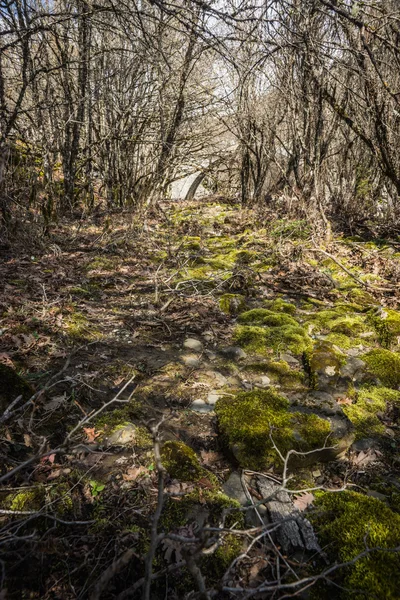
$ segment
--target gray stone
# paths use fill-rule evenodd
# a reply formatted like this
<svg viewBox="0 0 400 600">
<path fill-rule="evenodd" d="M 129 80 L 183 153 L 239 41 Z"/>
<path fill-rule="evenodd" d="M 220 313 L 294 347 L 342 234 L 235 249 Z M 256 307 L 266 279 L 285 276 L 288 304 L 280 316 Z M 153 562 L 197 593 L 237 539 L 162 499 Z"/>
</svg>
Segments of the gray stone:
<svg viewBox="0 0 400 600">
<path fill-rule="evenodd" d="M 231 498 L 237 500 L 244 507 L 248 502 L 248 500 L 243 487 L 240 474 L 237 472 L 232 472 L 229 477 L 227 481 L 222 486 L 224 493 Z"/>
<path fill-rule="evenodd" d="M 341 406 L 337 404 L 332 394 L 324 391 L 314 391 L 307 396 L 305 402 L 306 406 L 314 407 L 319 411 L 327 415 L 341 414 L 342 410 Z"/>
<path fill-rule="evenodd" d="M 365 362 L 357 357 L 351 356 L 348 360 L 346 364 L 341 367 L 340 372 L 341 376 L 352 380 L 353 381 L 358 381 L 362 379 L 364 375 Z"/>
<path fill-rule="evenodd" d="M 104 441 L 104 446 L 108 447 L 115 446 L 134 446 L 137 436 L 137 430 L 134 424 L 129 423 L 125 425 L 120 427 L 112 432 Z"/>
<path fill-rule="evenodd" d="M 271 379 L 267 376 L 261 376 L 256 383 L 255 382 L 256 387 L 265 388 L 269 387 L 271 383 Z"/>
<path fill-rule="evenodd" d="M 247 356 L 246 352 L 242 349 L 243 348 L 232 346 L 231 346 L 224 348 L 220 349 L 220 353 L 226 358 L 232 360 L 238 360 L 245 359 Z"/>
<path fill-rule="evenodd" d="M 213 406 L 208 404 L 204 401 L 200 399 L 198 399 L 193 401 L 191 405 L 191 409 L 199 413 L 208 413 L 213 411 Z"/>
<path fill-rule="evenodd" d="M 209 360 L 212 361 L 216 360 L 217 358 L 217 354 L 215 352 L 206 349 L 204 352 Z"/>
<path fill-rule="evenodd" d="M 372 438 L 363 438 L 356 441 L 352 444 L 351 449 L 357 452 L 366 451 L 371 448 L 377 448 L 379 444 L 378 444 L 377 440 L 376 440 Z"/>
<path fill-rule="evenodd" d="M 214 406 L 219 398 L 221 397 L 221 395 L 214 391 L 213 391 L 209 393 L 207 397 L 207 401 L 209 405 Z"/>
<path fill-rule="evenodd" d="M 200 352 L 203 350 L 203 346 L 202 342 L 196 339 L 192 338 L 187 338 L 184 342 L 183 347 L 188 350 L 191 350 L 195 352 Z"/>
<path fill-rule="evenodd" d="M 286 353 L 282 353 L 280 357 L 282 361 L 283 360 L 286 361 L 289 365 L 294 366 L 298 366 L 300 365 L 300 361 L 290 354 Z"/>
<path fill-rule="evenodd" d="M 226 385 L 227 385 L 227 381 L 226 377 L 221 374 L 220 372 L 216 371 L 207 371 L 206 374 L 209 377 L 215 380 L 216 387 L 222 387 Z"/>
<path fill-rule="evenodd" d="M 188 367 L 193 368 L 199 368 L 201 365 L 201 361 L 197 356 L 193 355 L 183 355 L 181 358 L 182 362 Z"/>
<path fill-rule="evenodd" d="M 384 502 L 387 502 L 387 496 L 374 490 L 368 490 L 367 492 L 367 496 L 375 498 Z"/>
</svg>

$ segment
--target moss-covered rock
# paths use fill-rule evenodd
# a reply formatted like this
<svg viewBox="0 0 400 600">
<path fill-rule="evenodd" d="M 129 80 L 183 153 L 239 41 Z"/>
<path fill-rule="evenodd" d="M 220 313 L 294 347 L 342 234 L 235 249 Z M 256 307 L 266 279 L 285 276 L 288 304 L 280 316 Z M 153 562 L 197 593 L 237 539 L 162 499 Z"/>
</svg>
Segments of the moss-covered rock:
<svg viewBox="0 0 400 600">
<path fill-rule="evenodd" d="M 281 298 L 278 298 L 274 300 L 269 300 L 265 301 L 265 306 L 272 311 L 277 312 L 281 312 L 286 313 L 293 316 L 296 312 L 296 305 L 292 303 L 285 301 Z"/>
<path fill-rule="evenodd" d="M 307 353 L 305 357 L 307 369 L 309 374 L 311 387 L 315 388 L 332 380 L 333 377 L 339 376 L 341 366 L 345 364 L 346 358 L 334 345 L 326 341 L 318 341 L 313 350 Z"/>
<path fill-rule="evenodd" d="M 299 355 L 312 346 L 312 341 L 305 331 L 291 315 L 284 312 L 277 312 L 267 309 L 252 309 L 241 314 L 239 318 L 240 325 L 238 325 L 235 331 L 235 341 L 247 351 L 262 354 L 268 354 L 272 349 L 276 351 L 289 351 Z"/>
<path fill-rule="evenodd" d="M 10 367 L 0 363 L 0 411 L 1 413 L 5 411 L 11 402 L 13 402 L 17 397 L 22 396 L 22 401 L 27 401 L 32 396 L 34 392 L 27 382 Z"/>
<path fill-rule="evenodd" d="M 400 403 L 400 392 L 384 387 L 365 387 L 357 393 L 355 403 L 343 406 L 343 411 L 347 416 L 354 426 L 357 437 L 380 435 L 385 434 L 385 427 L 378 418 L 377 413 L 381 413 L 386 411 L 388 404 L 396 404 Z"/>
<path fill-rule="evenodd" d="M 328 551 L 332 560 L 340 562 L 351 561 L 365 550 L 366 544 L 370 548 L 377 547 L 388 550 L 398 547 L 400 538 L 400 516 L 392 511 L 382 501 L 354 492 L 346 491 L 338 493 L 316 493 L 316 511 L 310 518 L 317 531 L 320 544 Z M 338 571 L 334 581 L 349 591 L 343 593 L 344 597 L 361 600 L 367 597 L 373 597 L 379 600 L 395 600 L 399 597 L 400 581 L 400 552 L 385 552 L 381 550 L 369 553 L 347 569 Z"/>
<path fill-rule="evenodd" d="M 366 363 L 371 374 L 376 377 L 386 386 L 394 388 L 398 388 L 400 385 L 400 354 L 384 349 L 373 349 L 361 357 Z"/>
<path fill-rule="evenodd" d="M 217 481 L 214 475 L 201 466 L 194 450 L 182 442 L 174 441 L 168 441 L 162 446 L 161 453 L 162 464 L 172 478 L 185 482 L 196 482 L 204 478 L 208 480 L 212 486 L 217 486 Z"/>
<path fill-rule="evenodd" d="M 219 305 L 221 309 L 225 314 L 232 315 L 236 315 L 245 309 L 246 305 L 244 296 L 240 294 L 230 294 L 229 293 L 222 295 L 219 299 Z"/>
<path fill-rule="evenodd" d="M 400 336 L 400 312 L 393 310 L 381 310 L 377 315 L 375 311 L 369 312 L 369 321 L 375 328 L 379 336 L 379 340 L 382 346 L 389 349 L 396 343 L 398 345 L 398 339 Z"/>
<path fill-rule="evenodd" d="M 330 426 L 329 422 L 313 414 L 306 414 L 288 411 L 289 405 L 288 400 L 273 390 L 269 389 L 240 393 L 233 398 L 225 397 L 218 400 L 215 408 L 221 433 L 226 444 L 232 450 L 242 466 L 257 469 L 264 468 L 273 463 L 279 464 L 279 460 L 271 440 L 271 434 L 280 452 L 284 455 L 291 449 L 302 450 L 306 451 L 323 446 L 326 438 L 330 431 Z"/>
<path fill-rule="evenodd" d="M 272 361 L 257 363 L 253 363 L 246 365 L 245 370 L 251 373 L 266 374 L 270 377 L 273 383 L 278 384 L 282 387 L 288 389 L 302 388 L 305 376 L 303 371 L 299 371 L 292 369 L 288 363 L 282 359 L 278 361 Z"/>
</svg>

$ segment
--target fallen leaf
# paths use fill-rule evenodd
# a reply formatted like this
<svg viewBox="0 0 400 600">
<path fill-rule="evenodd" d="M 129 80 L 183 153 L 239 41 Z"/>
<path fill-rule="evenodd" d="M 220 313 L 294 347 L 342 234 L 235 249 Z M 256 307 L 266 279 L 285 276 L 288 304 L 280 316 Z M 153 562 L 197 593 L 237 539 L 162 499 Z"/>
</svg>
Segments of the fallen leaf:
<svg viewBox="0 0 400 600">
<path fill-rule="evenodd" d="M 0 355 L 0 364 L 1 364 L 14 368 L 14 365 L 8 353 L 4 352 L 1 352 Z"/>
<path fill-rule="evenodd" d="M 349 405 L 353 404 L 353 402 L 351 398 L 345 397 L 343 398 L 339 398 L 337 399 L 337 403 L 340 405 Z"/>
<path fill-rule="evenodd" d="M 90 443 L 95 441 L 97 437 L 98 437 L 102 434 L 100 432 L 96 432 L 95 429 L 96 428 L 83 428 L 87 438 L 87 441 L 90 442 Z"/>
<path fill-rule="evenodd" d="M 222 457 L 221 453 L 211 451 L 207 451 L 201 450 L 200 454 L 201 456 L 202 462 L 207 465 L 212 465 L 219 461 Z"/>
<path fill-rule="evenodd" d="M 198 484 L 202 487 L 206 489 L 210 489 L 210 490 L 214 489 L 214 485 L 205 477 L 198 480 Z"/>
<path fill-rule="evenodd" d="M 51 398 L 47 403 L 45 403 L 43 407 L 46 412 L 52 412 L 59 408 L 60 406 L 66 402 L 67 398 L 66 393 L 62 395 Z"/>
<path fill-rule="evenodd" d="M 306 492 L 297 496 L 296 496 L 293 502 L 294 506 L 300 511 L 304 511 L 305 510 L 312 504 L 315 499 L 313 494 L 309 492 Z"/>
<path fill-rule="evenodd" d="M 142 466 L 138 466 L 140 467 L 132 467 L 127 470 L 127 472 L 122 475 L 123 479 L 126 481 L 134 481 L 142 474 L 148 471 L 147 470 L 146 468 Z"/>
</svg>

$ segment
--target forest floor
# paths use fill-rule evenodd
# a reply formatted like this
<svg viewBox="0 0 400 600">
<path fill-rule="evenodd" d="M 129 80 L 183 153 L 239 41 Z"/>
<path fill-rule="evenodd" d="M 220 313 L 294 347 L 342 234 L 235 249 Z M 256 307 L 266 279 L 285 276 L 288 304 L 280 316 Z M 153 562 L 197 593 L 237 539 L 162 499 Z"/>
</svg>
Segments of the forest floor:
<svg viewBox="0 0 400 600">
<path fill-rule="evenodd" d="M 301 512 L 329 505 L 314 489 L 357 491 L 369 503 L 361 511 L 378 510 L 400 530 L 400 314 L 397 310 L 400 290 L 400 242 L 370 241 L 336 235 L 329 241 L 318 237 L 307 222 L 280 219 L 270 213 L 240 208 L 212 198 L 199 202 L 167 204 L 143 222 L 129 214 L 89 217 L 79 222 L 60 223 L 38 251 L 8 257 L 0 266 L 4 289 L 0 299 L 0 363 L 15 370 L 28 385 L 6 379 L 8 369 L 2 372 L 0 415 L 20 393 L 23 397 L 0 426 L 1 482 L 0 498 L 1 540 L 4 550 L 1 598 L 133 598 L 141 592 L 145 556 L 150 547 L 150 519 L 157 504 L 159 476 L 150 429 L 160 421 L 162 456 L 166 469 L 164 509 L 158 531 L 176 533 L 158 547 L 154 564 L 155 580 L 151 597 L 182 598 L 200 583 L 188 566 L 185 543 L 205 522 L 220 526 L 225 510 L 239 510 L 263 499 L 259 473 L 281 483 L 283 460 L 290 449 L 308 454 L 292 456 L 291 479 L 283 482 L 293 490 L 312 490 L 291 494 L 294 507 Z M 315 558 L 295 560 L 280 542 L 270 537 L 253 542 L 269 512 L 263 508 L 227 525 L 236 529 L 254 528 L 245 536 L 222 535 L 215 554 L 203 552 L 202 575 L 216 598 L 238 597 L 233 588 L 255 590 L 267 580 L 283 585 L 293 579 L 293 568 L 303 579 L 316 571 Z M 314 526 L 326 560 L 349 559 L 339 552 L 338 534 L 326 532 L 317 519 Z M 366 516 L 365 526 L 353 549 L 361 553 L 370 524 Z M 231 563 L 253 539 L 252 549 L 229 570 Z M 322 591 L 320 597 L 334 597 Z"/>
</svg>

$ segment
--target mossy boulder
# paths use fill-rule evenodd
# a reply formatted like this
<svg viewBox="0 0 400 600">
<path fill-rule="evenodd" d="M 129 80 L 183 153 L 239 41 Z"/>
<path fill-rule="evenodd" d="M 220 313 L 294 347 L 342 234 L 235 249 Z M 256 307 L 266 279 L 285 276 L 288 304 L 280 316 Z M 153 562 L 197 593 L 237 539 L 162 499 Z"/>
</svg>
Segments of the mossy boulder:
<svg viewBox="0 0 400 600">
<path fill-rule="evenodd" d="M 332 561 L 345 562 L 353 560 L 368 547 L 381 549 L 371 552 L 358 560 L 350 567 L 338 570 L 332 577 L 339 586 L 346 588 L 341 597 L 363 600 L 366 596 L 382 600 L 397 600 L 399 596 L 400 582 L 400 552 L 384 552 L 399 547 L 400 533 L 400 516 L 387 507 L 386 504 L 377 499 L 354 492 L 345 491 L 337 493 L 317 492 L 315 503 L 317 511 L 309 517 L 317 532 L 320 544 L 326 549 Z"/>
<path fill-rule="evenodd" d="M 235 341 L 247 351 L 262 354 L 268 354 L 271 350 L 280 351 L 290 351 L 297 355 L 301 354 L 312 346 L 312 341 L 305 331 L 291 315 L 284 312 L 277 312 L 267 309 L 252 309 L 241 314 L 238 320 L 240 324 L 235 331 Z"/>
<path fill-rule="evenodd" d="M 215 410 L 218 418 L 218 423 L 222 438 L 226 445 L 233 451 L 241 466 L 256 469 L 265 468 L 273 463 L 279 464 L 278 456 L 271 440 L 271 436 L 279 450 L 284 455 L 291 449 L 306 451 L 322 447 L 330 431 L 330 423 L 314 414 L 308 414 L 289 411 L 289 401 L 272 389 L 240 393 L 233 397 L 223 397 L 217 401 Z"/>
<path fill-rule="evenodd" d="M 289 364 L 284 360 L 277 361 L 272 361 L 247 364 L 245 370 L 251 373 L 268 375 L 273 383 L 278 384 L 283 388 L 293 390 L 293 389 L 302 388 L 305 376 L 303 371 L 299 371 L 291 368 Z"/>
<path fill-rule="evenodd" d="M 400 385 L 400 354 L 384 349 L 373 349 L 361 357 L 367 365 L 369 373 L 379 379 L 383 385 L 397 389 Z"/>
<path fill-rule="evenodd" d="M 10 367 L 0 363 L 0 412 L 3 413 L 7 408 L 18 396 L 22 396 L 22 401 L 27 401 L 32 396 L 34 392 L 27 382 Z"/>
<path fill-rule="evenodd" d="M 381 387 L 369 386 L 358 391 L 354 404 L 343 406 L 343 411 L 352 423 L 355 429 L 357 437 L 374 436 L 385 434 L 385 427 L 378 418 L 378 413 L 385 413 L 389 404 L 400 404 L 400 392 L 386 387 Z"/>
<path fill-rule="evenodd" d="M 221 309 L 225 314 L 232 315 L 236 315 L 242 311 L 245 310 L 246 306 L 245 299 L 243 295 L 239 294 L 223 294 L 219 299 L 219 305 Z"/>
<path fill-rule="evenodd" d="M 162 464 L 172 478 L 184 482 L 196 482 L 204 478 L 208 480 L 211 485 L 215 487 L 217 485 L 217 481 L 214 475 L 201 466 L 194 450 L 182 442 L 174 441 L 168 441 L 162 446 L 161 453 Z"/>
<path fill-rule="evenodd" d="M 311 387 L 316 388 L 322 388 L 326 385 L 331 385 L 339 375 L 341 366 L 345 364 L 346 358 L 332 343 L 325 341 L 318 341 L 312 351 L 306 354 L 307 371 L 309 372 Z"/>
</svg>

